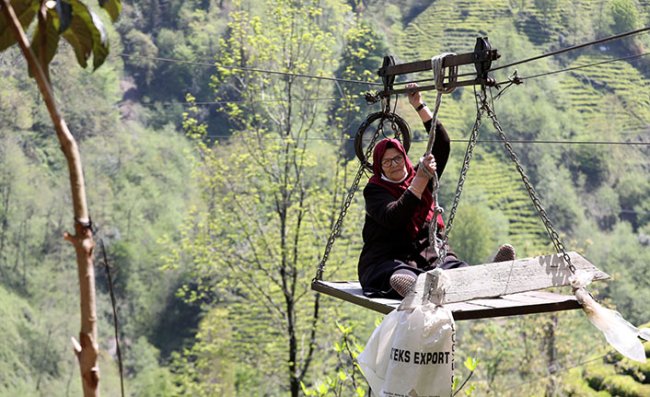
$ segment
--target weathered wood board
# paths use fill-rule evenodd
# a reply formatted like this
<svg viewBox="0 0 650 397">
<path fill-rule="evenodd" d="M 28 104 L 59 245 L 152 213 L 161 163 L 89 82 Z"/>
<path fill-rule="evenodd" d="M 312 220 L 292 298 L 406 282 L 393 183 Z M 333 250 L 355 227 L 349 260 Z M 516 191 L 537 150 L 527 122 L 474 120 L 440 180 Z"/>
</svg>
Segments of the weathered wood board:
<svg viewBox="0 0 650 397">
<path fill-rule="evenodd" d="M 517 293 L 544 289 L 551 287 L 566 286 L 570 284 L 569 279 L 572 273 L 560 255 L 556 254 L 496 263 L 491 263 L 448 270 L 444 272 L 445 277 L 449 278 L 450 282 L 441 304 L 466 301 L 481 298 L 497 297 Z M 594 280 L 603 280 L 609 278 L 607 274 L 601 271 L 582 256 L 574 252 L 570 252 L 569 256 L 575 268 L 592 274 Z M 433 273 L 429 272 L 426 283 L 417 285 L 426 289 L 434 287 L 437 282 Z"/>
<path fill-rule="evenodd" d="M 572 274 L 559 255 L 549 255 L 512 261 L 479 265 L 445 271 L 445 275 L 449 276 L 450 282 L 442 303 L 451 310 L 455 319 L 460 320 L 507 316 L 576 309 L 581 307 L 573 295 L 563 295 L 540 290 L 547 288 L 569 285 L 569 278 Z M 364 295 L 359 283 L 355 281 L 341 282 L 314 281 L 311 288 L 317 291 L 387 315 L 403 303 L 408 303 L 408 298 L 403 302 L 399 300 L 380 298 L 369 298 Z M 595 281 L 610 278 L 583 257 L 574 252 L 569 252 L 571 262 L 577 269 L 592 273 Z M 429 291 L 436 283 L 435 277 L 429 272 L 426 277 L 420 277 L 415 288 L 415 296 L 420 298 L 411 298 L 414 304 L 417 299 L 428 298 L 424 291 Z"/>
<path fill-rule="evenodd" d="M 444 305 L 452 311 L 454 319 L 458 321 L 463 320 L 519 315 L 577 309 L 581 306 L 573 295 L 564 295 L 541 291 L 533 291 L 487 299 L 478 299 L 465 302 L 458 302 Z M 359 282 L 335 282 L 317 281 L 312 284 L 312 288 L 317 291 L 378 312 L 383 314 L 387 314 L 396 309 L 401 304 L 401 300 L 380 298 L 369 298 L 363 295 Z"/>
</svg>

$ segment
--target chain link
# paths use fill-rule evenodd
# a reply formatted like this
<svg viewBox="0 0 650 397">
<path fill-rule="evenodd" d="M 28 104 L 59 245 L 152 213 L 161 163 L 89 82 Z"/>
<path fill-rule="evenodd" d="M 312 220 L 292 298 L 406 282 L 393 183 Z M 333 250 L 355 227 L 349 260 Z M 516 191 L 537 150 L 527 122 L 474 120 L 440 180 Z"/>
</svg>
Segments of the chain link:
<svg viewBox="0 0 650 397">
<path fill-rule="evenodd" d="M 510 157 L 515 164 L 533 204 L 539 215 L 548 233 L 557 252 L 561 254 L 569 269 L 573 274 L 577 270 L 572 263 L 570 257 L 561 241 L 558 233 L 553 226 L 551 221 L 541 203 L 537 194 L 527 176 L 518 158 L 506 136 L 500 124 L 497 119 L 496 115 L 484 98 L 482 108 L 492 120 L 494 126 L 498 132 L 500 138 L 503 142 Z"/>
<path fill-rule="evenodd" d="M 471 131 L 469 140 L 459 178 L 452 206 L 446 226 L 445 231 L 438 254 L 438 257 L 433 265 L 437 266 L 443 261 L 446 256 L 448 249 L 448 244 L 449 234 L 453 226 L 453 222 L 457 211 L 469 168 L 470 163 L 473 156 L 473 152 L 478 140 L 479 130 L 481 125 L 481 121 L 484 109 L 477 107 L 477 116 L 473 127 Z M 435 242 L 435 235 L 432 240 L 430 234 L 430 243 Z M 482 99 L 485 98 L 485 92 L 484 90 Z"/>
<path fill-rule="evenodd" d="M 322 280 L 325 266 L 334 243 L 340 233 L 343 221 L 351 204 L 353 198 L 358 188 L 361 178 L 364 174 L 365 166 L 363 162 L 361 162 L 353 183 L 349 190 L 338 218 L 334 224 L 330 233 L 323 256 L 318 266 L 318 269 L 315 277 L 313 281 Z M 378 137 L 383 134 L 383 129 L 384 117 L 382 117 L 378 127 L 369 144 L 366 150 L 365 158 L 369 159 Z M 399 132 L 399 129 L 394 130 Z"/>
</svg>

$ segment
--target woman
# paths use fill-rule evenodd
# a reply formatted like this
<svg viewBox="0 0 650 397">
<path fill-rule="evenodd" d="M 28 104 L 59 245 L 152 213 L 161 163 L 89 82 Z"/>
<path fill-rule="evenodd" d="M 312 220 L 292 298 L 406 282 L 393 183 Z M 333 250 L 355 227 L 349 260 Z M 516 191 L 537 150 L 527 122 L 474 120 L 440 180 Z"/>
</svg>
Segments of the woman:
<svg viewBox="0 0 650 397">
<path fill-rule="evenodd" d="M 366 214 L 363 232 L 364 245 L 359 259 L 358 272 L 360 282 L 366 295 L 396 298 L 404 297 L 410 290 L 419 274 L 431 268 L 437 259 L 436 252 L 429 243 L 429 227 L 434 215 L 435 204 L 433 200 L 431 179 L 435 171 L 440 178 L 448 160 L 450 148 L 450 139 L 443 125 L 439 121 L 436 126 L 436 135 L 432 152 L 421 159 L 420 164 L 414 167 L 400 142 L 395 139 L 384 139 L 375 146 L 373 153 L 373 175 L 364 189 L 364 196 L 366 204 Z M 429 131 L 432 123 L 432 114 L 423 101 L 419 92 L 409 93 L 409 102 L 415 108 L 424 124 L 426 130 Z M 461 261 L 449 250 L 439 267 L 446 269 L 468 266 L 466 262 Z M 514 251 L 508 251 L 513 247 L 504 245 L 497 254 L 503 260 L 514 259 Z M 436 220 L 439 231 L 445 227 L 442 218 L 439 214 Z"/>
</svg>

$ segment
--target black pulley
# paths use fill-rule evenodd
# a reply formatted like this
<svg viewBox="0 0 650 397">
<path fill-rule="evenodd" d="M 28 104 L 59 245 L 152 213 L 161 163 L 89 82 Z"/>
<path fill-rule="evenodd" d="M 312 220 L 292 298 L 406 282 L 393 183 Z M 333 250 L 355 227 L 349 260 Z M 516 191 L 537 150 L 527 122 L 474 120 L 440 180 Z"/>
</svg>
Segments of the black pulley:
<svg viewBox="0 0 650 397">
<path fill-rule="evenodd" d="M 406 121 L 395 113 L 376 112 L 369 115 L 366 119 L 360 126 L 355 137 L 355 152 L 357 157 L 366 168 L 372 171 L 372 163 L 366 157 L 366 151 L 363 146 L 364 142 L 364 136 L 374 122 L 380 120 L 377 128 L 381 130 L 383 137 L 391 137 L 386 134 L 384 127 L 387 123 L 392 131 L 392 138 L 400 140 L 407 154 L 410 147 L 410 129 Z M 366 134 L 366 139 L 371 139 L 374 133 Z M 373 148 L 368 148 L 370 153 Z"/>
</svg>

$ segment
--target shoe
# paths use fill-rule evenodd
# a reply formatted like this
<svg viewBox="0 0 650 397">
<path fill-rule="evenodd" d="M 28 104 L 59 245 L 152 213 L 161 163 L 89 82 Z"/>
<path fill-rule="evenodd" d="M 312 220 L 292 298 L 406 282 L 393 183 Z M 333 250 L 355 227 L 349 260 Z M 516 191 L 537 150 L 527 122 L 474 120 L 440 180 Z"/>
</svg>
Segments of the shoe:
<svg viewBox="0 0 650 397">
<path fill-rule="evenodd" d="M 511 261 L 516 259 L 516 255 L 515 250 L 513 246 L 509 244 L 502 244 L 499 248 L 493 259 L 493 262 L 498 262 Z"/>
<path fill-rule="evenodd" d="M 405 297 L 411 290 L 416 282 L 417 278 L 416 274 L 410 271 L 404 269 L 400 269 L 392 274 L 389 281 L 391 286 L 400 296 Z"/>
</svg>

